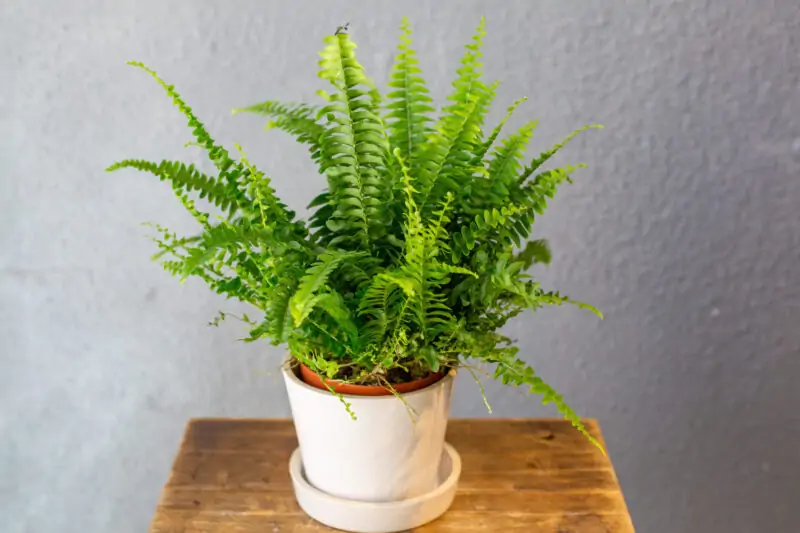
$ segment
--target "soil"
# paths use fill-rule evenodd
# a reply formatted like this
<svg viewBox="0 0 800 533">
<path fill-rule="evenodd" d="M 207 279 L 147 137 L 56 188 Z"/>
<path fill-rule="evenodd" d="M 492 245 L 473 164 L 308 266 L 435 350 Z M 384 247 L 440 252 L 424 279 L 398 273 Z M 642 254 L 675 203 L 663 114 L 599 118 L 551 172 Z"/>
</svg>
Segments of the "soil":
<svg viewBox="0 0 800 533">
<path fill-rule="evenodd" d="M 389 370 L 383 377 L 390 384 L 400 384 L 422 379 L 432 374 L 431 372 L 411 372 L 402 368 L 397 367 Z M 344 381 L 353 379 L 356 371 L 351 367 L 342 367 L 333 379 Z M 374 385 L 376 386 L 385 385 L 385 382 L 375 377 L 369 377 L 368 379 L 362 380 L 353 384 L 364 385 Z"/>
</svg>

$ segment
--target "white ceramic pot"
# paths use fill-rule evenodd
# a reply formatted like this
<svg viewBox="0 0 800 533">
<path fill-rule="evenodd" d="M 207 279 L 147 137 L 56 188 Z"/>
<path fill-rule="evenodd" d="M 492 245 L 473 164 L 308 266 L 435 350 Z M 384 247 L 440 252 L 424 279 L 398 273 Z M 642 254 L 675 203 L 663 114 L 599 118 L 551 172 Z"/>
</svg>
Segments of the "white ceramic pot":
<svg viewBox="0 0 800 533">
<path fill-rule="evenodd" d="M 444 448 L 444 440 L 454 376 L 448 374 L 438 382 L 423 389 L 402 395 L 406 403 L 393 396 L 344 396 L 357 418 L 353 421 L 339 398 L 331 393 L 306 385 L 286 364 L 283 372 L 300 448 L 305 478 L 314 488 L 336 497 L 365 502 L 393 502 L 412 498 L 434 491 L 439 483 L 439 468 Z M 409 415 L 408 407 L 417 413 Z"/>
</svg>

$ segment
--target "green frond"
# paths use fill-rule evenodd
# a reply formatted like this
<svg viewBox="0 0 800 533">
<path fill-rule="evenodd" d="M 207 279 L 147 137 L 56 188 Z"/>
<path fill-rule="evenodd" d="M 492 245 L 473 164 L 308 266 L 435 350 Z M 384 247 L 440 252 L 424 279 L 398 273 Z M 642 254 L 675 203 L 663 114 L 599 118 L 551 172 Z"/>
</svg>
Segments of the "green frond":
<svg viewBox="0 0 800 533">
<path fill-rule="evenodd" d="M 529 165 L 525 167 L 518 179 L 520 184 L 524 183 L 530 176 L 552 157 L 572 139 L 579 134 L 590 129 L 603 129 L 603 126 L 598 124 L 594 124 L 585 126 L 574 131 L 557 144 L 552 148 L 542 153 L 537 157 L 533 159 Z"/>
<path fill-rule="evenodd" d="M 547 206 L 547 201 L 555 196 L 558 186 L 564 182 L 571 182 L 571 173 L 586 165 L 576 165 L 542 172 L 522 187 L 515 190 L 514 194 L 516 201 L 516 213 L 510 216 L 508 223 L 509 233 L 524 238 L 531 232 L 535 216 L 543 214 Z"/>
<path fill-rule="evenodd" d="M 223 222 L 217 225 L 208 227 L 199 237 L 198 243 L 193 247 L 187 249 L 188 254 L 183 263 L 182 276 L 184 278 L 197 273 L 197 269 L 204 265 L 222 251 L 233 253 L 243 251 L 247 252 L 254 248 L 260 248 L 264 242 L 270 238 L 269 233 L 261 228 Z"/>
<path fill-rule="evenodd" d="M 217 168 L 219 173 L 216 182 L 225 187 L 225 196 L 231 204 L 230 212 L 232 216 L 234 206 L 241 210 L 246 210 L 251 203 L 251 199 L 247 195 L 245 190 L 249 181 L 249 169 L 239 161 L 233 160 L 225 149 L 214 141 L 203 125 L 173 87 L 160 78 L 157 73 L 140 62 L 132 61 L 129 64 L 145 71 L 158 82 L 167 93 L 175 104 L 188 120 L 189 125 L 198 144 L 205 149 L 210 159 Z M 288 211 L 275 196 L 269 201 L 274 204 L 282 206 L 284 212 L 281 217 L 288 221 L 294 218 L 294 214 Z"/>
<path fill-rule="evenodd" d="M 542 292 L 536 296 L 537 300 L 545 305 L 554 306 L 559 306 L 567 304 L 576 306 L 578 308 L 590 311 L 601 319 L 604 319 L 602 312 L 595 307 L 589 304 L 571 299 L 558 293 L 558 291 L 552 291 L 550 292 Z"/>
<path fill-rule="evenodd" d="M 549 264 L 552 256 L 549 244 L 545 239 L 537 239 L 539 240 L 528 241 L 522 251 L 515 256 L 515 261 L 521 261 L 524 265 L 523 270 L 527 270 L 529 268 L 535 263 Z"/>
<path fill-rule="evenodd" d="M 460 255 L 466 255 L 482 242 L 492 236 L 504 243 L 520 240 L 521 236 L 514 226 L 507 225 L 512 216 L 517 215 L 521 212 L 520 208 L 513 206 L 488 209 L 477 215 L 467 224 L 463 225 L 461 229 L 452 235 L 452 251 L 455 262 Z"/>
<path fill-rule="evenodd" d="M 488 177 L 493 188 L 502 188 L 507 196 L 508 189 L 518 175 L 522 165 L 520 161 L 537 125 L 537 121 L 531 121 L 522 126 L 516 133 L 509 135 L 493 153 L 488 163 Z M 499 191 L 494 194 L 501 194 Z"/>
<path fill-rule="evenodd" d="M 141 69 L 148 73 L 167 93 L 172 100 L 174 104 L 188 120 L 188 124 L 198 144 L 204 148 L 208 153 L 210 160 L 222 171 L 226 170 L 232 163 L 228 153 L 224 148 L 215 143 L 210 134 L 206 131 L 205 127 L 193 113 L 192 109 L 188 106 L 174 88 L 174 86 L 167 83 L 153 70 L 148 67 L 143 63 L 138 61 L 128 61 L 127 64 Z"/>
<path fill-rule="evenodd" d="M 452 103 L 445 107 L 433 133 L 429 137 L 420 170 L 422 200 L 421 204 L 424 212 L 442 197 L 445 190 L 457 190 L 464 187 L 463 180 L 472 175 L 472 162 L 475 151 L 480 149 L 484 141 L 482 128 L 488 108 L 495 95 L 498 82 L 488 85 L 481 80 L 483 66 L 480 60 L 482 56 L 481 48 L 485 30 L 485 19 L 482 18 L 470 43 L 465 46 L 465 52 L 453 84 L 453 90 L 447 99 Z"/>
<path fill-rule="evenodd" d="M 290 302 L 295 290 L 297 286 L 297 280 L 291 277 L 286 277 L 272 291 L 266 311 L 266 332 L 271 338 L 274 345 L 279 345 L 287 341 L 294 324 L 292 315 Z"/>
<path fill-rule="evenodd" d="M 292 222 L 294 214 L 278 197 L 275 190 L 271 185 L 271 179 L 249 162 L 244 151 L 239 144 L 234 144 L 240 155 L 240 161 L 238 165 L 244 169 L 242 182 L 254 206 L 258 210 L 256 214 L 260 216 L 262 224 L 274 231 L 281 232 L 279 237 L 289 240 L 298 232 L 293 230 L 299 230 L 301 234 L 305 233 L 302 223 Z"/>
<path fill-rule="evenodd" d="M 437 269 L 449 274 L 458 274 L 470 276 L 474 278 L 478 278 L 478 274 L 466 268 L 454 265 L 443 263 L 437 263 L 436 266 Z"/>
<path fill-rule="evenodd" d="M 466 187 L 466 181 L 470 180 L 475 169 L 472 165 L 473 153 L 484 143 L 482 128 L 488 109 L 496 93 L 497 83 L 487 86 L 476 79 L 469 102 L 463 106 L 452 106 L 449 115 L 442 119 L 435 134 L 429 139 L 425 163 L 421 168 L 420 174 L 423 181 L 422 196 L 423 210 L 439 201 L 446 191 L 463 191 Z"/>
<path fill-rule="evenodd" d="M 365 252 L 349 252 L 332 250 L 324 252 L 315 263 L 308 268 L 302 278 L 297 290 L 291 299 L 291 312 L 295 322 L 299 327 L 305 319 L 319 302 L 314 300 L 315 294 L 324 287 L 329 277 L 343 261 L 365 255 Z"/>
<path fill-rule="evenodd" d="M 542 403 L 546 405 L 550 403 L 554 404 L 561 415 L 571 423 L 573 427 L 581 433 L 604 453 L 605 451 L 597 439 L 589 433 L 581 419 L 565 401 L 561 395 L 540 377 L 536 375 L 533 368 L 517 357 L 505 357 L 497 363 L 495 377 L 499 379 L 505 384 L 510 384 L 516 386 L 527 386 L 531 393 L 542 396 Z"/>
<path fill-rule="evenodd" d="M 482 160 L 497 138 L 508 120 L 519 105 L 527 100 L 527 97 L 523 97 L 513 102 L 509 107 L 505 116 L 495 128 L 487 139 L 475 152 L 472 161 L 472 165 L 475 166 L 481 164 Z"/>
<path fill-rule="evenodd" d="M 337 235 L 330 243 L 345 244 L 352 241 L 364 249 L 370 249 L 372 240 L 384 236 L 387 220 L 387 212 L 384 205 L 390 194 L 389 185 L 382 178 L 385 174 L 389 147 L 377 109 L 379 99 L 372 83 L 355 57 L 355 45 L 346 33 L 325 38 L 326 46 L 321 53 L 319 78 L 328 80 L 336 91 L 327 96 L 328 104 L 319 110 L 320 117 L 326 117 L 328 124 L 321 139 L 321 169 L 328 177 L 334 210 L 326 226 Z"/>
<path fill-rule="evenodd" d="M 452 107 L 446 108 L 446 112 L 452 110 L 456 107 L 462 107 L 468 105 L 476 97 L 476 91 L 480 90 L 479 82 L 483 71 L 483 65 L 480 61 L 482 57 L 481 49 L 486 32 L 485 26 L 486 22 L 484 17 L 482 17 L 469 44 L 465 46 L 465 53 L 460 61 L 461 65 L 457 72 L 457 77 L 452 83 L 454 91 L 446 98 L 452 102 Z"/>
<path fill-rule="evenodd" d="M 318 108 L 305 104 L 285 104 L 275 101 L 267 101 L 243 108 L 233 109 L 234 114 L 246 112 L 257 114 L 271 118 L 264 129 L 279 129 L 294 136 L 298 142 L 309 145 L 309 149 L 313 160 L 318 162 L 320 157 L 320 139 L 324 132 L 324 127 L 317 122 L 316 117 L 318 113 Z"/>
<path fill-rule="evenodd" d="M 517 181 L 522 165 L 521 160 L 526 148 L 532 137 L 537 121 L 531 121 L 522 126 L 518 131 L 508 136 L 492 153 L 487 163 L 485 179 L 478 178 L 473 181 L 473 190 L 464 199 L 464 210 L 469 213 L 475 213 L 484 210 L 506 205 L 516 197 L 516 190 L 519 186 Z"/>
<path fill-rule="evenodd" d="M 407 161 L 409 167 L 414 171 L 430 130 L 431 119 L 429 114 L 434 112 L 428 90 L 422 77 L 415 51 L 411 46 L 412 42 L 411 37 L 412 31 L 407 19 L 402 21 L 399 51 L 392 69 L 388 85 L 391 90 L 387 95 L 386 114 L 386 124 L 391 146 L 399 150 L 402 158 Z"/>
<path fill-rule="evenodd" d="M 231 212 L 236 206 L 237 198 L 228 194 L 228 189 L 216 179 L 208 176 L 196 169 L 194 165 L 187 165 L 181 162 L 164 160 L 158 163 L 143 160 L 127 159 L 115 163 L 106 168 L 107 173 L 127 167 L 152 174 L 161 180 L 170 182 L 178 194 L 185 191 L 197 193 L 199 197 L 207 200 L 224 211 Z"/>
<path fill-rule="evenodd" d="M 312 298 L 310 304 L 311 309 L 320 308 L 332 318 L 334 322 L 338 327 L 346 336 L 352 349 L 357 351 L 359 348 L 358 340 L 359 334 L 358 328 L 353 321 L 350 311 L 345 304 L 343 299 L 338 292 L 333 291 L 315 295 Z M 298 326 L 306 319 L 302 317 L 301 321 L 296 319 Z"/>
</svg>

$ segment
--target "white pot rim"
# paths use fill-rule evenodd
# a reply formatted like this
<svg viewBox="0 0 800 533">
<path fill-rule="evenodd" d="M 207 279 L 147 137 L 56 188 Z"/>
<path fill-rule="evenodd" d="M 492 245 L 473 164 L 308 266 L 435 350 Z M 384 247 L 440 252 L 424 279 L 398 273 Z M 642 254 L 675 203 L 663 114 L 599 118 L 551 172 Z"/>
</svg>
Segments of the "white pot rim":
<svg viewBox="0 0 800 533">
<path fill-rule="evenodd" d="M 316 394 L 338 397 L 339 393 L 335 396 L 329 391 L 316 388 L 309 385 L 300 379 L 293 371 L 291 367 L 291 358 L 282 366 L 282 370 L 295 385 L 302 388 L 307 391 Z M 436 382 L 421 389 L 406 393 L 399 393 L 402 397 L 407 398 L 430 391 L 434 387 L 441 386 L 454 379 L 452 372 L 447 372 L 444 377 Z M 360 401 L 368 401 L 372 402 L 385 401 L 397 401 L 395 394 L 380 396 L 355 395 L 349 394 L 341 394 L 342 397 L 349 399 L 357 399 Z"/>
</svg>

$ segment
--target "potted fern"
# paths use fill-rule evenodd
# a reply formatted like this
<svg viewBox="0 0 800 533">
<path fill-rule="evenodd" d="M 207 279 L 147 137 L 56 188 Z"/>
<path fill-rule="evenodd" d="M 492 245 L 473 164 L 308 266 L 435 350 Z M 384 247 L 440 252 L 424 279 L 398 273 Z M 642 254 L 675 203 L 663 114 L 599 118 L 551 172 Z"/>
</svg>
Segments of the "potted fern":
<svg viewBox="0 0 800 533">
<path fill-rule="evenodd" d="M 582 128 L 525 164 L 522 156 L 537 123 L 530 121 L 498 142 L 505 121 L 525 99 L 514 101 L 504 119 L 487 133 L 483 122 L 498 85 L 482 81 L 481 49 L 484 21 L 467 47 L 447 102 L 434 119 L 434 108 L 419 69 L 408 23 L 404 20 L 387 96 L 382 97 L 355 57 L 355 45 L 344 27 L 324 40 L 318 76 L 330 85 L 319 106 L 266 102 L 239 110 L 269 116 L 269 126 L 288 132 L 308 148 L 327 184 L 309 206 L 312 215 L 304 221 L 279 199 L 268 178 L 248 161 L 240 147 L 235 157 L 215 142 L 174 88 L 141 63 L 131 62 L 154 77 L 188 120 L 197 145 L 205 150 L 216 168 L 213 176 L 180 162 L 123 160 L 107 169 L 133 168 L 151 173 L 172 186 L 179 200 L 200 225 L 200 234 L 182 238 L 158 226 L 156 240 L 164 269 L 179 277 L 199 276 L 217 293 L 246 302 L 259 311 L 257 317 L 242 317 L 250 325 L 249 342 L 265 338 L 277 345 L 287 345 L 290 355 L 283 370 L 300 445 L 304 478 L 314 489 L 347 501 L 395 502 L 427 495 L 441 483 L 440 470 L 454 371 L 492 365 L 494 378 L 540 395 L 594 443 L 573 409 L 518 356 L 518 348 L 498 330 L 523 311 L 571 303 L 598 313 L 594 308 L 543 288 L 526 273 L 534 263 L 548 263 L 551 254 L 545 240 L 528 240 L 535 219 L 576 167 L 544 169 L 551 157 Z M 203 198 L 218 209 L 216 217 L 199 209 L 194 197 Z M 432 514 L 442 513 L 451 502 L 445 497 Z"/>
</svg>

